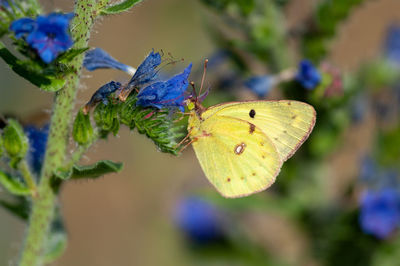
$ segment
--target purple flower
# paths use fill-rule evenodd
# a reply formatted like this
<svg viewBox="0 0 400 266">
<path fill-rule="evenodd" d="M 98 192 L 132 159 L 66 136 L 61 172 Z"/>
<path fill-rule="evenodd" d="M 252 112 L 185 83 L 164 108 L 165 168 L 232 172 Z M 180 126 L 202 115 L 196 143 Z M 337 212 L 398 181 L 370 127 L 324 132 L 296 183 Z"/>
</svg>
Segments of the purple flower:
<svg viewBox="0 0 400 266">
<path fill-rule="evenodd" d="M 25 37 L 28 44 L 31 48 L 35 49 L 42 60 L 46 63 L 50 63 L 61 53 L 66 51 L 73 45 L 73 41 L 69 33 L 69 25 L 70 21 L 73 17 L 73 13 L 66 14 L 52 13 L 46 16 L 39 16 L 34 20 L 27 18 L 20 19 L 13 22 L 10 28 L 15 34 L 17 38 Z"/>
<path fill-rule="evenodd" d="M 187 88 L 188 84 L 188 77 L 191 71 L 192 64 L 190 64 L 182 73 L 177 75 L 166 81 L 162 81 L 156 82 L 144 88 L 138 93 L 137 98 L 138 100 L 136 104 L 143 107 L 154 107 L 159 109 L 164 108 L 178 107 L 183 113 L 184 109 L 184 101 L 185 97 L 184 94 Z"/>
<path fill-rule="evenodd" d="M 400 224 L 400 192 L 392 188 L 385 188 L 378 191 L 367 190 L 362 197 L 360 215 L 359 219 L 361 228 L 365 233 L 373 235 L 380 239 L 388 238 L 396 229 Z"/>
<path fill-rule="evenodd" d="M 178 204 L 175 219 L 177 224 L 187 237 L 191 241 L 198 244 L 205 244 L 220 239 L 223 235 L 223 225 L 219 210 L 212 204 L 198 197 L 189 197 L 184 199 Z"/>
<path fill-rule="evenodd" d="M 49 126 L 47 125 L 42 128 L 38 128 L 32 125 L 30 125 L 23 128 L 29 140 L 29 151 L 27 157 L 28 162 L 32 169 L 36 174 L 40 173 L 44 158 L 45 154 L 47 141 L 49 130 Z"/>
<path fill-rule="evenodd" d="M 22 18 L 12 22 L 12 23 L 10 26 L 10 30 L 14 32 L 17 39 L 18 38 L 24 37 L 27 35 L 33 32 L 33 31 L 36 27 L 37 26 L 36 21 L 30 18 Z"/>
<path fill-rule="evenodd" d="M 83 111 L 86 115 L 89 112 L 90 108 L 94 107 L 97 103 L 102 102 L 106 105 L 108 104 L 108 96 L 115 92 L 116 91 L 122 86 L 120 82 L 118 82 L 112 81 L 108 83 L 99 88 L 93 95 L 90 100 L 85 106 Z"/>
<path fill-rule="evenodd" d="M 387 59 L 392 62 L 398 65 L 400 65 L 400 25 L 391 25 L 388 29 L 384 46 L 384 53 Z"/>
<path fill-rule="evenodd" d="M 157 73 L 159 72 L 155 69 L 161 64 L 161 56 L 158 52 L 154 54 L 154 50 L 153 50 L 138 67 L 135 73 L 129 82 L 129 87 L 133 87 L 132 88 L 140 86 L 153 81 L 157 78 Z"/>
<path fill-rule="evenodd" d="M 297 74 L 295 78 L 304 88 L 311 90 L 318 86 L 321 81 L 321 74 L 309 60 L 302 60 L 299 64 L 299 66 Z"/>
<path fill-rule="evenodd" d="M 108 68 L 120 70 L 132 75 L 135 73 L 135 69 L 132 67 L 124 64 L 118 61 L 109 55 L 107 52 L 100 48 L 96 48 L 86 52 L 84 60 L 83 65 L 87 70 L 92 71 L 96 70 L 97 69 L 106 69 Z"/>
<path fill-rule="evenodd" d="M 268 75 L 263 75 L 265 76 L 256 76 L 252 77 L 245 81 L 245 86 L 247 87 L 253 92 L 260 98 L 265 98 L 266 96 L 276 83 L 274 78 L 272 76 Z"/>
</svg>

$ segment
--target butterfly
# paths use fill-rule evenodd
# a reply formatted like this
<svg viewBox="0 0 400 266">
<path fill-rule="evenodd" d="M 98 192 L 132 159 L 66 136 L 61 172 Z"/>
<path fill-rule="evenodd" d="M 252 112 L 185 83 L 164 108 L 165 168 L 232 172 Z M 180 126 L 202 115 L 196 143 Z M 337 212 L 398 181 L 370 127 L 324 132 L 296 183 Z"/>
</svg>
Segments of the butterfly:
<svg viewBox="0 0 400 266">
<path fill-rule="evenodd" d="M 188 105 L 190 113 L 188 121 L 188 134 L 197 157 L 206 176 L 213 186 L 225 197 L 233 198 L 246 196 L 266 189 L 272 185 L 280 171 L 283 162 L 289 159 L 309 136 L 315 124 L 316 118 L 316 112 L 312 106 L 302 102 L 289 100 L 271 101 L 255 101 L 233 102 L 216 105 L 206 109 L 201 105 L 196 97 L 191 99 Z"/>
</svg>

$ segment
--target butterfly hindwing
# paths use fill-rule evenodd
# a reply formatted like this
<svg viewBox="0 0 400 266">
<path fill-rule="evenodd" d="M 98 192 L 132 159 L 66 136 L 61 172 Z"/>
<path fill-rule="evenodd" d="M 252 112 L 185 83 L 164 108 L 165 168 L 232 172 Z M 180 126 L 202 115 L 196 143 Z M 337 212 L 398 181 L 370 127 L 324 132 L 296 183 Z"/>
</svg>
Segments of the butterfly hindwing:
<svg viewBox="0 0 400 266">
<path fill-rule="evenodd" d="M 224 197 L 239 197 L 248 195 L 265 189 L 271 185 L 275 180 L 276 175 L 279 173 L 282 162 L 276 149 L 273 144 L 260 128 L 249 122 L 236 118 L 221 116 L 216 117 L 211 117 L 201 122 L 200 129 L 197 136 L 191 136 L 194 140 L 193 147 L 203 169 L 208 179 Z"/>
<path fill-rule="evenodd" d="M 314 108 L 308 104 L 296 101 L 284 100 L 280 101 L 260 101 L 240 102 L 217 105 L 207 109 L 203 116 L 205 120 L 213 118 L 215 116 L 226 116 L 241 119 L 252 123 L 268 136 L 276 148 L 282 161 L 288 160 L 308 137 L 314 126 L 316 118 L 316 114 Z"/>
</svg>

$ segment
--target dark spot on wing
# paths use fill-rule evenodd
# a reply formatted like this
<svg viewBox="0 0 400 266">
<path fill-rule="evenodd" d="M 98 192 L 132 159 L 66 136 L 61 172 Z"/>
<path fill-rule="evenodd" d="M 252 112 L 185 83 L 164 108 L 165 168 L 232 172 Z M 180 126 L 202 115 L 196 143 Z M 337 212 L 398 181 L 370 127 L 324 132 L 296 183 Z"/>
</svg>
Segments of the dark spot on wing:
<svg viewBox="0 0 400 266">
<path fill-rule="evenodd" d="M 235 154 L 239 155 L 243 153 L 246 147 L 246 144 L 242 142 L 242 143 L 239 144 L 235 146 L 234 151 Z"/>
<path fill-rule="evenodd" d="M 287 134 L 287 131 L 285 130 L 284 129 L 283 133 Z"/>
<path fill-rule="evenodd" d="M 298 116 L 294 115 L 290 118 L 294 119 Z"/>
<path fill-rule="evenodd" d="M 231 180 L 232 179 L 228 177 L 227 180 L 227 182 L 230 182 Z"/>
<path fill-rule="evenodd" d="M 254 118 L 256 114 L 255 110 L 253 109 L 251 109 L 249 113 L 249 116 L 252 118 Z"/>
<path fill-rule="evenodd" d="M 291 105 L 291 102 L 286 103 L 289 105 Z"/>
<path fill-rule="evenodd" d="M 263 146 L 264 146 L 264 142 L 260 142 L 260 145 Z"/>
<path fill-rule="evenodd" d="M 252 176 L 256 176 L 256 173 L 254 172 L 253 171 Z"/>
<path fill-rule="evenodd" d="M 249 133 L 252 134 L 253 134 L 253 133 L 255 130 L 255 125 L 251 123 L 249 123 L 250 125 Z"/>
</svg>

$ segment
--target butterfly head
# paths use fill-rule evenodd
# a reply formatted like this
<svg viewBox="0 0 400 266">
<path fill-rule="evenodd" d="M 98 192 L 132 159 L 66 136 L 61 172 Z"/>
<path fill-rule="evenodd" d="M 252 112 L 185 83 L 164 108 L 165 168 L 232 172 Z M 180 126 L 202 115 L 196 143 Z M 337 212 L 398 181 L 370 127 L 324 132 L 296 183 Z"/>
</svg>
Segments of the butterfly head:
<svg viewBox="0 0 400 266">
<path fill-rule="evenodd" d="M 201 103 L 207 96 L 209 92 L 209 87 L 202 95 L 201 93 L 205 79 L 206 71 L 207 67 L 208 59 L 205 59 L 204 64 L 204 69 L 200 87 L 199 94 L 196 91 L 195 87 L 194 82 L 190 82 L 191 87 L 192 85 L 193 90 L 192 94 L 187 98 L 186 103 L 189 111 L 193 111 L 200 117 L 202 113 L 206 110 L 201 104 Z"/>
</svg>

